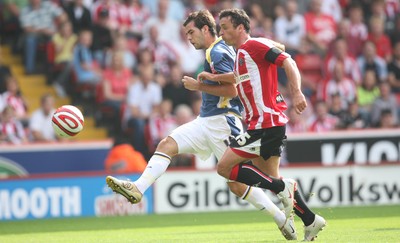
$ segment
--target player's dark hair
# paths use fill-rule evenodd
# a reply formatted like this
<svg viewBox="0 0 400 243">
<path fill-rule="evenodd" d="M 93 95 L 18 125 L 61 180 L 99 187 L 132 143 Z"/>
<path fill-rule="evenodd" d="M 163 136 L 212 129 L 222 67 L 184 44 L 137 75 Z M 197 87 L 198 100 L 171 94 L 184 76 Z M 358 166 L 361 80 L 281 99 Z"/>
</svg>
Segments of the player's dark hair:
<svg viewBox="0 0 400 243">
<path fill-rule="evenodd" d="M 214 19 L 211 13 L 207 10 L 201 10 L 194 12 L 190 13 L 186 20 L 184 21 L 183 26 L 187 26 L 190 22 L 194 21 L 194 23 L 195 27 L 199 29 L 203 28 L 204 25 L 208 26 L 209 31 L 212 36 L 216 36 L 216 24 Z"/>
<path fill-rule="evenodd" d="M 226 9 L 221 11 L 219 15 L 219 19 L 221 19 L 225 17 L 230 17 L 230 19 L 232 23 L 235 28 L 242 24 L 244 28 L 247 33 L 250 33 L 250 19 L 246 12 L 244 10 L 234 8 L 236 9 Z"/>
</svg>

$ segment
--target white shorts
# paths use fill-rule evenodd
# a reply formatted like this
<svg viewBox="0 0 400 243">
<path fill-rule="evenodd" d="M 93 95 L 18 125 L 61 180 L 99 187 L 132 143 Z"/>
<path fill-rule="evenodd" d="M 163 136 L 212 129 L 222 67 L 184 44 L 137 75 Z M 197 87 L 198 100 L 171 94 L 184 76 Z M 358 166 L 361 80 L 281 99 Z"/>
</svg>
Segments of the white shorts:
<svg viewBox="0 0 400 243">
<path fill-rule="evenodd" d="M 207 117 L 198 117 L 192 121 L 181 126 L 175 129 L 170 135 L 176 142 L 178 146 L 178 153 L 185 153 L 196 154 L 203 160 L 208 159 L 213 153 L 219 161 L 227 148 L 230 135 L 235 137 L 244 131 L 241 121 L 236 115 L 224 114 L 223 115 L 219 115 Z"/>
</svg>

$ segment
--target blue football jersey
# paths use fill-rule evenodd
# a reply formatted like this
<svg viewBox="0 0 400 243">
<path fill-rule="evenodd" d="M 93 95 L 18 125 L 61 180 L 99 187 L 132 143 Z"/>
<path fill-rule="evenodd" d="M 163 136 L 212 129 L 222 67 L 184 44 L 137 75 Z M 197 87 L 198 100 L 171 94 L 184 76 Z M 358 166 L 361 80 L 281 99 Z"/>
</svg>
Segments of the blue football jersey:
<svg viewBox="0 0 400 243">
<path fill-rule="evenodd" d="M 233 48 L 228 46 L 222 39 L 223 38 L 218 38 L 206 51 L 206 59 L 204 63 L 204 71 L 212 73 L 226 73 L 233 72 L 235 57 L 236 54 Z M 202 104 L 200 114 L 201 117 L 206 117 L 225 113 L 232 112 L 240 116 L 243 109 L 243 107 L 238 97 L 233 98 L 221 97 L 202 92 Z M 204 83 L 214 85 L 219 85 L 218 83 L 207 80 L 203 80 Z"/>
</svg>

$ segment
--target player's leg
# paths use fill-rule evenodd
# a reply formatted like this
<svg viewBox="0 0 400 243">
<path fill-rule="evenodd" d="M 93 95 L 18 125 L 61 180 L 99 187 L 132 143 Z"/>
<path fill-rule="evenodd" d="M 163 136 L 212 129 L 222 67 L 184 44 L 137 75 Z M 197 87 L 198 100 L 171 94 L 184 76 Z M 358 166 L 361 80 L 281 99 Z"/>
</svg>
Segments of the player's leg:
<svg viewBox="0 0 400 243">
<path fill-rule="evenodd" d="M 134 182 L 124 180 L 120 180 L 111 176 L 106 177 L 106 182 L 111 189 L 127 198 L 132 203 L 139 203 L 144 193 L 167 169 L 171 161 L 172 157 L 179 153 L 194 153 L 197 151 L 201 151 L 204 153 L 211 153 L 208 151 L 202 151 L 198 146 L 205 143 L 204 134 L 202 134 L 202 129 L 199 129 L 201 122 L 198 118 L 177 128 L 167 137 L 162 140 L 157 146 L 156 151 L 150 159 L 146 168 L 139 178 L 139 179 Z"/>
<path fill-rule="evenodd" d="M 242 156 L 233 151 L 231 147 L 228 147 L 222 157 L 218 162 L 217 167 L 217 173 L 227 179 L 236 181 L 241 182 L 247 185 L 260 187 L 271 190 L 277 193 L 283 190 L 285 186 L 282 180 L 269 176 L 262 172 L 256 167 L 250 163 L 244 162 L 258 157 L 258 156 L 253 154 L 248 158 Z"/>
<path fill-rule="evenodd" d="M 265 193 L 261 188 L 253 187 L 234 181 L 227 181 L 228 186 L 233 193 L 240 198 L 249 202 L 256 208 L 266 213 L 270 214 L 278 225 L 282 226 L 286 219 L 285 215 L 282 212 L 271 200 Z"/>
<path fill-rule="evenodd" d="M 247 163 L 240 163 L 249 160 L 249 158 L 255 158 L 259 157 L 258 151 L 259 149 L 262 133 L 252 133 L 248 132 L 244 133 L 230 141 L 230 146 L 238 147 L 245 146 L 258 149 L 258 150 L 253 153 L 247 153 L 247 151 L 242 151 L 243 153 L 234 152 L 231 147 L 227 147 L 222 155 L 223 148 L 227 146 L 223 144 L 223 140 L 227 138 L 233 129 L 232 125 L 240 129 L 237 130 L 241 130 L 236 121 L 231 121 L 230 117 L 228 117 L 220 116 L 209 122 L 210 125 L 206 125 L 208 132 L 206 131 L 209 142 L 209 146 L 213 151 L 219 161 L 217 165 L 217 173 L 229 180 L 238 181 L 251 186 L 256 185 L 263 188 L 269 189 L 277 193 L 278 193 L 284 190 L 285 186 L 284 182 L 280 179 L 270 177 L 259 170 L 251 164 Z M 249 156 L 247 157 L 240 156 L 244 154 Z"/>
<path fill-rule="evenodd" d="M 125 180 L 120 180 L 111 176 L 107 176 L 106 181 L 109 187 L 114 191 L 122 195 L 127 198 L 130 202 L 135 204 L 140 202 L 144 193 L 167 169 L 171 161 L 171 157 L 175 156 L 178 152 L 178 146 L 175 140 L 168 136 L 162 140 L 158 145 L 156 151 L 150 159 L 147 166 L 139 178 L 139 179 L 134 182 L 129 181 Z"/>
<path fill-rule="evenodd" d="M 178 145 L 176 141 L 169 136 L 160 141 L 154 153 L 150 159 L 146 168 L 138 179 L 134 183 L 139 191 L 143 194 L 161 175 L 165 173 L 171 161 L 171 158 L 178 153 Z"/>
<path fill-rule="evenodd" d="M 285 213 L 286 217 L 289 217 L 293 207 L 293 203 L 294 203 L 292 194 L 293 194 L 295 183 L 291 180 L 286 179 L 286 181 L 276 178 L 270 176 L 264 173 L 259 169 L 255 166 L 249 163 L 243 163 L 247 158 L 241 156 L 237 154 L 230 148 L 228 148 L 221 159 L 217 165 L 217 172 L 222 176 L 230 180 L 238 181 L 247 185 L 255 186 L 271 190 L 279 196 L 285 208 Z"/>
<path fill-rule="evenodd" d="M 134 182 L 140 192 L 143 193 L 165 172 L 171 161 L 171 158 L 178 154 L 184 153 L 189 154 L 198 154 L 204 157 L 209 157 L 211 153 L 205 144 L 207 144 L 205 131 L 202 128 L 204 123 L 206 123 L 205 118 L 196 118 L 196 119 L 177 128 L 166 138 L 159 143 L 154 154 L 151 158 L 145 170 L 138 180 Z"/>
<path fill-rule="evenodd" d="M 284 237 L 288 240 L 297 240 L 297 233 L 295 228 L 294 219 L 292 215 L 288 218 L 286 218 L 285 214 L 276 206 L 261 188 L 256 187 L 252 187 L 239 182 L 231 181 L 227 181 L 228 185 L 230 189 L 235 195 L 251 204 L 261 212 L 272 216 L 279 229 Z"/>
<path fill-rule="evenodd" d="M 313 240 L 326 224 L 325 219 L 320 216 L 313 213 L 308 207 L 300 193 L 296 188 L 294 193 L 294 197 L 295 201 L 294 208 L 295 214 L 300 217 L 303 222 L 305 230 L 304 229 L 305 234 L 304 239 L 306 241 Z M 268 174 L 277 178 L 281 178 L 279 171 L 280 157 L 276 156 L 273 156 L 264 162 L 260 161 L 254 161 L 254 164 L 264 172 Z"/>
<path fill-rule="evenodd" d="M 237 137 L 230 145 L 233 152 L 240 156 L 248 157 L 249 158 L 255 154 L 265 160 L 275 156 L 279 158 L 286 138 L 285 133 L 285 127 L 274 127 L 272 128 L 255 130 L 249 131 L 241 136 Z M 274 188 L 267 188 L 262 185 L 262 181 L 259 186 L 270 190 L 276 193 L 283 203 L 286 217 L 290 216 L 293 209 L 294 198 L 293 197 L 294 190 L 296 186 L 296 182 L 291 179 L 285 179 L 280 182 L 283 182 L 283 190 L 279 191 L 274 190 Z M 253 164 L 241 164 L 232 169 L 232 173 L 231 176 L 235 177 L 235 171 L 237 172 L 237 176 L 240 180 L 240 173 L 249 178 L 252 171 L 260 175 L 268 175 L 268 173 L 263 173 L 258 167 Z M 264 177 L 270 181 L 278 177 Z M 264 161 L 262 160 L 254 160 L 257 161 Z M 254 176 L 252 176 L 255 180 Z"/>
<path fill-rule="evenodd" d="M 291 240 L 297 239 L 297 235 L 292 221 L 287 220 L 284 213 L 274 204 L 261 188 L 253 187 L 237 182 L 228 180 L 227 183 L 231 191 L 238 197 L 248 202 L 262 212 L 271 215 L 286 239 Z M 243 130 L 242 123 L 238 117 L 231 115 L 227 115 L 225 116 L 215 116 L 214 118 L 210 118 L 210 121 L 205 124 L 208 141 L 209 146 L 218 160 L 222 157 L 229 143 L 229 137 L 233 136 L 234 137 L 240 134 Z"/>
<path fill-rule="evenodd" d="M 242 183 L 234 181 L 228 180 L 228 185 L 231 191 L 237 196 L 242 199 L 247 201 L 253 205 L 254 207 L 271 215 L 279 226 L 282 226 L 286 220 L 285 216 L 282 212 L 271 200 L 265 193 L 263 189 L 256 187 L 252 187 Z M 263 158 L 257 158 L 253 160 L 253 163 L 258 160 Z"/>
</svg>

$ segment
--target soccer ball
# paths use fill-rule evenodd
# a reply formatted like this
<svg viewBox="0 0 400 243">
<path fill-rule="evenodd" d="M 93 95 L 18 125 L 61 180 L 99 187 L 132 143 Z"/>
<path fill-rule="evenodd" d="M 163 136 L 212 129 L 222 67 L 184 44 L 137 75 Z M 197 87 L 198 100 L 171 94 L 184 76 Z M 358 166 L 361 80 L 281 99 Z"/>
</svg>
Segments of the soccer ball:
<svg viewBox="0 0 400 243">
<path fill-rule="evenodd" d="M 52 120 L 52 125 L 54 129 L 56 134 L 60 137 L 67 138 L 72 137 L 76 135 L 83 130 L 84 123 L 84 118 L 81 112 L 77 107 L 70 105 L 65 105 L 58 108 L 53 115 Z"/>
</svg>

